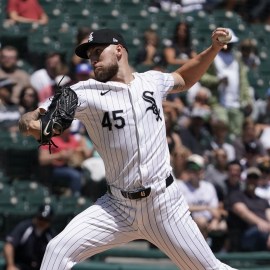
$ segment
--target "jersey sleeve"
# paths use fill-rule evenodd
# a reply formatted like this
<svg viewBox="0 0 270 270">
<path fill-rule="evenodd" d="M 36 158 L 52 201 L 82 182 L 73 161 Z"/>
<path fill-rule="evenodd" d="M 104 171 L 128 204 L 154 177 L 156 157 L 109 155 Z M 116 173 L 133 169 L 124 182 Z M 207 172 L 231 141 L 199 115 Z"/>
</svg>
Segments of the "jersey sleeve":
<svg viewBox="0 0 270 270">
<path fill-rule="evenodd" d="M 167 73 L 156 71 L 149 71 L 148 73 L 152 78 L 154 82 L 155 82 L 159 92 L 160 92 L 163 99 L 164 100 L 165 100 L 168 93 L 172 89 L 174 85 L 174 81 L 173 77 L 171 73 Z"/>
<path fill-rule="evenodd" d="M 80 119 L 80 115 L 84 114 L 85 110 L 87 107 L 87 96 L 86 91 L 87 91 L 84 86 L 84 81 L 80 82 L 71 86 L 71 89 L 75 91 L 78 97 L 78 106 L 75 113 L 75 117 L 79 119 Z"/>
</svg>

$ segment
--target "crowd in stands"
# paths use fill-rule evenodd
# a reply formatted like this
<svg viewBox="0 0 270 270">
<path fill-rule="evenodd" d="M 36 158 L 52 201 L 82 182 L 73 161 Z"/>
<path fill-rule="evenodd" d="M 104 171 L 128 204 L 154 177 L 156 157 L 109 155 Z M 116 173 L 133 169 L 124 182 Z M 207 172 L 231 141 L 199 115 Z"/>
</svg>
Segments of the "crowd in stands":
<svg viewBox="0 0 270 270">
<path fill-rule="evenodd" d="M 160 10 L 164 10 L 169 12 L 182 13 L 186 13 L 191 12 L 195 10 L 206 10 L 212 13 L 216 8 L 221 7 L 228 11 L 235 11 L 240 14 L 243 18 L 245 20 L 252 23 L 263 23 L 270 27 L 270 14 L 269 16 L 270 5 L 269 1 L 260 0 L 258 1 L 252 1 L 244 0 L 240 1 L 236 0 L 193 0 L 189 1 L 179 0 L 151 0 L 149 6 L 149 11 L 154 13 Z"/>
<path fill-rule="evenodd" d="M 220 251 L 247 251 L 270 250 L 270 146 L 269 142 L 270 122 L 270 88 L 266 86 L 264 99 L 257 98 L 255 89 L 250 86 L 248 71 L 258 69 L 260 61 L 255 43 L 250 38 L 240 39 L 231 28 L 233 37 L 227 48 L 220 52 L 207 72 L 187 93 L 169 95 L 163 106 L 173 173 L 190 207 L 191 213 L 209 244 L 211 239 L 221 235 L 225 237 Z M 17 66 L 20 56 L 18 50 L 15 46 L 8 45 L 0 48 L 0 131 L 18 132 L 17 122 L 21 114 L 32 110 L 53 95 L 59 86 L 68 85 L 95 77 L 90 63 L 73 55 L 70 60 L 64 59 L 60 52 L 52 51 L 48 52 L 42 67 L 30 74 Z M 53 146 L 51 155 L 46 145 L 39 148 L 38 164 L 47 171 L 43 175 L 51 187 L 60 179 L 61 185 L 67 186 L 69 196 L 91 195 L 94 199 L 106 191 L 104 165 L 80 122 L 74 121 L 72 127 L 53 140 L 58 148 Z M 157 31 L 146 27 L 143 38 L 144 42 L 135 55 L 134 71 L 143 64 L 148 69 L 167 71 L 170 65 L 180 66 L 198 53 L 191 45 L 190 27 L 187 22 L 179 21 L 175 27 L 175 33 L 168 33 L 168 39 L 172 42 L 164 46 Z M 269 4 L 263 6 L 267 1 L 232 1 L 208 1 L 194 1 L 194 9 L 207 7 L 212 10 L 222 2 L 225 9 L 229 11 L 236 10 L 246 19 L 255 23 L 259 20 L 270 25 Z M 46 24 L 49 18 L 37 1 L 21 1 L 9 0 L 7 10 L 10 23 L 33 23 Z M 150 10 L 155 13 L 160 9 L 174 8 L 181 12 L 184 1 L 151 1 Z M 77 37 L 77 44 L 85 42 L 91 32 L 89 26 L 78 28 Z M 36 8 L 31 10 L 31 14 L 25 12 L 24 4 L 32 2 Z M 256 6 L 248 9 L 249 2 Z"/>
</svg>

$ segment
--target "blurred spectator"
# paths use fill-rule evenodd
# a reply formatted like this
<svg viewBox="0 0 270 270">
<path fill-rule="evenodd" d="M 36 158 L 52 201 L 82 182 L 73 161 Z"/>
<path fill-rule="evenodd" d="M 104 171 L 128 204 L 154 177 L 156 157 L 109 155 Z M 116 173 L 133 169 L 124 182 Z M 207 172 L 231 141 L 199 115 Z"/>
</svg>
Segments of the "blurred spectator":
<svg viewBox="0 0 270 270">
<path fill-rule="evenodd" d="M 270 2 L 266 0 L 260 0 L 256 1 L 246 1 L 246 4 L 247 18 L 246 18 L 249 22 L 254 23 L 263 23 L 269 25 L 270 25 Z"/>
<path fill-rule="evenodd" d="M 187 92 L 187 100 L 189 107 L 201 107 L 206 109 L 211 110 L 210 105 L 211 93 L 209 89 L 205 87 L 203 87 L 199 84 L 195 87 L 191 87 Z"/>
<path fill-rule="evenodd" d="M 30 77 L 31 85 L 39 92 L 43 89 L 47 87 L 49 87 L 55 85 L 55 80 L 56 76 L 60 75 L 64 75 L 68 73 L 68 69 L 66 65 L 62 55 L 60 53 L 56 52 L 49 52 L 46 56 L 45 63 L 45 67 L 34 72 Z"/>
<path fill-rule="evenodd" d="M 189 206 L 190 211 L 194 220 L 198 226 L 205 238 L 207 238 L 210 232 L 217 231 L 226 231 L 226 223 L 223 222 L 221 212 L 219 208 L 218 199 L 214 186 L 210 182 L 206 182 L 204 176 L 204 161 L 203 157 L 195 154 L 192 155 L 187 158 L 187 167 L 188 177 L 187 181 L 178 180 L 177 183 L 185 198 Z"/>
<path fill-rule="evenodd" d="M 59 73 L 62 75 L 57 75 L 54 80 L 53 85 L 48 85 L 48 86 L 43 88 L 38 92 L 38 96 L 39 100 L 41 103 L 45 101 L 49 98 L 53 96 L 57 90 L 61 87 L 67 86 L 71 84 L 71 78 L 68 76 L 64 74 L 61 73 L 66 73 L 65 68 L 63 71 L 59 70 Z"/>
<path fill-rule="evenodd" d="M 190 115 L 190 109 L 187 104 L 185 98 L 179 93 L 170 93 L 169 95 L 168 93 L 167 99 L 163 101 L 163 105 L 164 104 L 171 106 L 176 110 L 177 114 L 177 125 L 175 125 L 175 129 L 182 126 L 186 127 L 189 123 Z"/>
<path fill-rule="evenodd" d="M 173 172 L 176 178 L 180 178 L 179 177 L 183 172 L 184 166 L 183 168 L 183 163 L 182 156 L 184 155 L 185 151 L 188 151 L 190 155 L 192 153 L 184 146 L 183 145 L 181 139 L 179 135 L 175 130 L 175 126 L 177 123 L 177 109 L 169 104 L 171 102 L 167 102 L 163 104 L 164 117 L 165 117 L 166 130 L 167 140 L 169 148 L 171 159 L 171 164 L 173 168 Z"/>
<path fill-rule="evenodd" d="M 260 149 L 261 145 L 259 141 L 250 141 L 252 142 L 244 143 L 245 150 L 245 154 L 244 155 L 240 161 L 242 165 L 243 171 L 242 177 L 245 178 L 246 176 L 246 169 L 250 168 L 248 167 L 256 166 L 261 157 L 265 156 L 260 154 Z"/>
<path fill-rule="evenodd" d="M 150 67 L 158 65 L 163 65 L 163 57 L 161 48 L 159 43 L 159 39 L 158 35 L 156 31 L 151 29 L 149 29 L 144 32 L 144 41 L 143 45 L 138 51 L 135 57 L 135 67 L 138 65 L 142 64 Z"/>
<path fill-rule="evenodd" d="M 41 205 L 36 215 L 31 219 L 24 220 L 18 224 L 16 224 L 14 228 L 6 237 L 4 248 L 4 254 L 6 265 L 6 270 L 36 270 L 40 269 L 41 264 L 45 251 L 46 247 L 48 243 L 55 235 L 54 231 L 52 227 L 53 211 L 52 207 L 49 205 Z"/>
<path fill-rule="evenodd" d="M 82 26 L 77 29 L 76 41 L 76 45 L 75 46 L 79 45 L 88 41 L 89 36 L 92 31 L 88 26 Z M 79 57 L 74 53 L 71 58 L 70 69 L 70 76 L 73 80 L 74 79 L 75 69 L 78 64 L 83 63 L 89 63 L 89 61 L 81 58 Z"/>
<path fill-rule="evenodd" d="M 212 64 L 208 70 L 202 77 L 200 81 L 202 85 L 207 87 L 211 90 L 213 97 L 211 102 L 214 113 L 218 118 L 226 122 L 229 127 L 229 132 L 235 136 L 241 135 L 241 127 L 245 117 L 251 110 L 253 102 L 253 95 L 250 90 L 246 67 L 241 59 L 235 53 L 233 48 L 239 39 L 230 28 L 232 35 L 232 39 L 227 45 L 227 49 L 222 49 L 215 58 Z"/>
<path fill-rule="evenodd" d="M 205 172 L 205 180 L 213 184 L 216 190 L 219 200 L 222 201 L 224 197 L 220 195 L 226 188 L 225 180 L 228 178 L 228 160 L 226 151 L 222 148 L 218 148 L 213 151 L 213 161 L 209 163 L 206 167 Z"/>
<path fill-rule="evenodd" d="M 252 118 L 255 122 L 260 131 L 264 129 L 265 127 L 270 126 L 270 88 L 268 88 L 265 93 L 265 98 L 258 99 L 255 103 L 254 108 L 253 106 Z"/>
<path fill-rule="evenodd" d="M 45 25 L 48 23 L 48 19 L 49 19 L 46 13 L 38 1 L 39 0 L 8 0 L 7 7 L 7 12 L 8 16 L 11 21 L 11 23 L 36 23 L 41 25 Z"/>
<path fill-rule="evenodd" d="M 54 185 L 57 186 L 57 181 L 61 182 L 62 179 L 65 182 L 63 188 L 68 187 L 71 191 L 74 196 L 78 196 L 81 194 L 82 180 L 82 175 L 81 166 L 83 161 L 87 158 L 92 155 L 91 151 L 89 149 L 86 145 L 86 141 L 81 137 L 76 137 L 70 133 L 70 129 L 66 129 L 60 136 L 53 138 L 53 142 L 57 147 L 51 145 L 51 154 L 48 150 L 48 146 L 41 146 L 39 153 L 39 162 L 41 166 L 49 166 L 48 169 L 51 169 L 51 178 L 50 176 L 51 183 L 46 183 L 51 185 L 52 189 L 54 189 Z"/>
<path fill-rule="evenodd" d="M 241 41 L 240 46 L 240 51 L 242 59 L 245 65 L 252 71 L 252 70 L 256 70 L 258 66 L 259 66 L 261 62 L 259 57 L 257 53 L 257 49 L 254 40 L 250 39 L 245 39 Z"/>
<path fill-rule="evenodd" d="M 255 150 L 253 150 L 255 145 L 256 146 L 258 151 L 259 156 L 263 156 L 267 153 L 266 152 L 262 144 L 258 139 L 258 136 L 255 123 L 250 117 L 245 119 L 242 126 L 242 136 L 235 139 L 233 143 L 236 153 L 236 159 L 241 160 L 246 154 L 246 148 L 247 146 L 248 152 L 250 148 L 251 152 Z M 249 145 L 251 143 L 250 147 L 248 147 Z"/>
<path fill-rule="evenodd" d="M 217 191 L 218 197 L 220 202 L 224 202 L 223 203 L 225 207 L 229 204 L 227 200 L 229 195 L 233 192 L 237 190 L 242 190 L 243 188 L 244 182 L 242 178 L 242 166 L 239 160 L 234 160 L 230 162 L 229 162 L 227 166 L 227 173 L 228 175 L 224 182 L 218 182 L 220 183 L 215 182 L 215 186 Z"/>
<path fill-rule="evenodd" d="M 14 104 L 11 100 L 13 86 L 16 84 L 14 82 L 7 78 L 2 78 L 4 79 L 0 79 L 0 130 L 18 131 L 18 121 L 20 117 L 20 113 L 18 105 Z"/>
<path fill-rule="evenodd" d="M 175 12 L 179 13 L 180 11 L 181 6 L 180 3 L 182 1 L 176 0 L 151 0 L 148 8 L 149 12 L 153 13 L 157 13 L 161 10 L 168 12 Z"/>
<path fill-rule="evenodd" d="M 18 104 L 19 100 L 19 96 L 22 89 L 30 84 L 30 77 L 28 73 L 21 69 L 17 67 L 18 57 L 18 51 L 15 47 L 11 46 L 5 46 L 0 49 L 0 78 L 9 78 L 15 82 L 16 84 L 13 89 L 12 100 L 12 102 Z"/>
<path fill-rule="evenodd" d="M 211 148 L 210 141 L 211 143 L 211 135 L 206 125 L 208 123 L 211 112 L 208 110 L 201 108 L 197 108 L 196 106 L 191 112 L 190 119 L 188 124 L 187 127 L 181 126 L 177 131 L 179 134 L 182 141 L 183 145 L 189 149 L 192 153 L 204 156 L 207 151 Z"/>
<path fill-rule="evenodd" d="M 149 9 L 148 7 L 149 12 L 156 13 L 160 10 L 172 13 L 180 13 L 178 14 L 185 13 L 189 13 L 193 11 L 198 11 L 204 9 L 209 10 L 211 10 L 223 1 L 221 0 L 191 0 L 187 1 L 175 0 L 152 0 L 151 2 L 150 0 Z"/>
<path fill-rule="evenodd" d="M 86 183 L 83 189 L 83 195 L 89 197 L 92 201 L 96 201 L 100 196 L 104 195 L 107 191 L 107 189 L 105 167 L 103 160 L 99 154 L 96 150 L 89 136 L 86 132 L 86 130 L 84 126 L 81 129 L 81 135 L 86 141 L 86 146 L 89 150 L 89 154 L 87 158 L 82 162 L 82 167 L 84 175 L 86 179 Z"/>
<path fill-rule="evenodd" d="M 38 107 L 39 101 L 38 93 L 37 92 L 32 86 L 28 86 L 28 87 L 23 88 L 20 94 L 19 101 L 19 107 L 21 114 L 23 114 L 34 110 Z"/>
<path fill-rule="evenodd" d="M 232 251 L 263 251 L 270 250 L 270 215 L 269 217 L 270 206 L 267 200 L 260 198 L 255 194 L 255 190 L 261 177 L 261 171 L 256 167 L 250 167 L 247 172 L 247 177 L 244 191 L 236 191 L 230 194 L 229 199 L 229 213 L 228 222 L 230 234 L 231 248 Z"/>
<path fill-rule="evenodd" d="M 196 55 L 196 53 L 192 48 L 190 32 L 190 27 L 187 22 L 180 22 L 176 24 L 171 46 L 166 47 L 163 52 L 164 54 L 165 61 L 167 65 L 182 65 L 188 61 L 188 60 Z"/>
<path fill-rule="evenodd" d="M 213 119 L 210 123 L 212 136 L 211 144 L 211 148 L 214 150 L 221 148 L 225 150 L 226 152 L 227 157 L 228 161 L 230 161 L 234 160 L 236 156 L 234 147 L 229 141 L 229 134 L 228 125 L 224 122 L 221 120 L 217 119 Z"/>
<path fill-rule="evenodd" d="M 238 13 L 244 18 L 247 20 L 248 16 L 247 5 L 249 2 L 253 2 L 254 1 L 240 0 L 226 0 L 225 2 L 224 0 L 225 9 L 228 11 L 234 11 Z"/>
<path fill-rule="evenodd" d="M 174 165 L 175 167 L 173 168 L 174 172 L 174 176 L 178 179 L 180 179 L 183 181 L 187 181 L 188 179 L 188 173 L 186 169 L 187 159 L 191 154 L 192 154 L 190 150 L 184 146 L 182 146 L 176 153 L 174 159 Z"/>
<path fill-rule="evenodd" d="M 263 128 L 260 138 L 259 139 L 259 140 L 263 147 L 266 152 L 267 155 L 270 156 L 270 143 L 269 139 L 270 133 L 270 126 Z"/>
<path fill-rule="evenodd" d="M 80 81 L 84 81 L 90 79 L 90 78 L 94 78 L 94 75 L 93 68 L 90 63 L 81 63 L 77 65 L 76 64 L 75 71 L 75 83 Z"/>
<path fill-rule="evenodd" d="M 270 157 L 268 156 L 267 156 L 263 158 L 258 162 L 258 167 L 262 173 L 261 180 L 255 190 L 255 194 L 259 197 L 267 200 L 269 203 L 270 205 Z"/>
<path fill-rule="evenodd" d="M 267 153 L 270 154 L 270 143 L 269 139 L 270 129 L 270 88 L 268 88 L 265 95 L 265 99 L 263 98 L 256 100 L 255 105 L 253 111 L 252 117 L 255 123 L 259 139 Z"/>
</svg>

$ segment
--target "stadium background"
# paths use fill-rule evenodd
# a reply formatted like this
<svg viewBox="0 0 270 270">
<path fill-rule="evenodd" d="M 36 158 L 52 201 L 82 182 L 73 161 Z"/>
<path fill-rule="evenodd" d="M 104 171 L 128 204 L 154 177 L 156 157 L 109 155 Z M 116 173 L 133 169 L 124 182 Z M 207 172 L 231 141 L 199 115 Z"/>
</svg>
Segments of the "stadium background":
<svg viewBox="0 0 270 270">
<path fill-rule="evenodd" d="M 103 28 L 107 27 L 117 29 L 122 33 L 127 41 L 132 65 L 134 61 L 134 57 L 142 42 L 144 30 L 151 28 L 158 32 L 161 41 L 165 44 L 170 37 L 176 23 L 182 20 L 188 21 L 191 26 L 192 45 L 199 52 L 210 44 L 209 33 L 218 26 L 232 28 L 240 39 L 248 37 L 254 39 L 257 43 L 261 64 L 256 72 L 252 71 L 249 75 L 250 83 L 254 88 L 257 97 L 263 97 L 266 89 L 270 86 L 270 34 L 263 24 L 251 24 L 243 20 L 239 14 L 232 12 L 227 12 L 221 8 L 215 9 L 209 12 L 203 10 L 180 14 L 160 10 L 157 14 L 148 11 L 148 1 L 134 0 L 39 0 L 49 17 L 49 23 L 45 26 L 40 26 L 33 24 L 19 24 L 12 26 L 5 25 L 6 11 L 5 13 L 6 0 L 0 0 L 0 37 L 1 47 L 8 44 L 15 46 L 20 52 L 20 67 L 31 73 L 41 65 L 43 58 L 48 51 L 60 51 L 69 63 L 76 41 L 76 34 L 79 26 L 89 26 L 93 29 Z M 12 138 L 6 133 L 1 131 L 0 136 L 0 240 L 3 241 L 5 233 L 21 220 L 31 216 L 41 202 L 47 202 L 55 205 L 56 215 L 55 225 L 59 232 L 71 218 L 86 207 L 91 202 L 86 198 L 65 198 L 52 196 L 48 188 L 42 185 L 37 178 L 37 143 L 30 138 L 16 137 Z M 159 250 L 151 249 L 144 243 L 137 242 L 130 246 L 109 251 L 97 256 L 90 261 L 76 266 L 75 269 L 111 269 L 134 270 L 139 268 L 143 270 L 160 269 L 176 269 Z M 217 254 L 223 261 L 241 269 L 270 269 L 270 254 L 261 252 L 249 254 L 240 253 L 234 254 Z M 141 71 L 145 70 L 145 66 L 135 66 L 136 70 Z M 4 262 L 1 255 L 0 260 L 0 270 Z M 170 65 L 167 70 L 174 69 Z"/>
</svg>

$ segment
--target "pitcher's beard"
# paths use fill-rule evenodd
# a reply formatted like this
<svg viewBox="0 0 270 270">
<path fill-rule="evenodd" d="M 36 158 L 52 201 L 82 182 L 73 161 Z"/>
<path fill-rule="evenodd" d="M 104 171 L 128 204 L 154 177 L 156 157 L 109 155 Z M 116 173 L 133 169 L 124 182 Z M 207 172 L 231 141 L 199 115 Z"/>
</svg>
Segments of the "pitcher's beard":
<svg viewBox="0 0 270 270">
<path fill-rule="evenodd" d="M 95 78 L 97 81 L 104 82 L 110 81 L 118 72 L 119 68 L 117 64 L 113 64 L 115 65 L 109 65 L 111 66 L 98 68 L 94 71 L 95 75 Z"/>
</svg>

